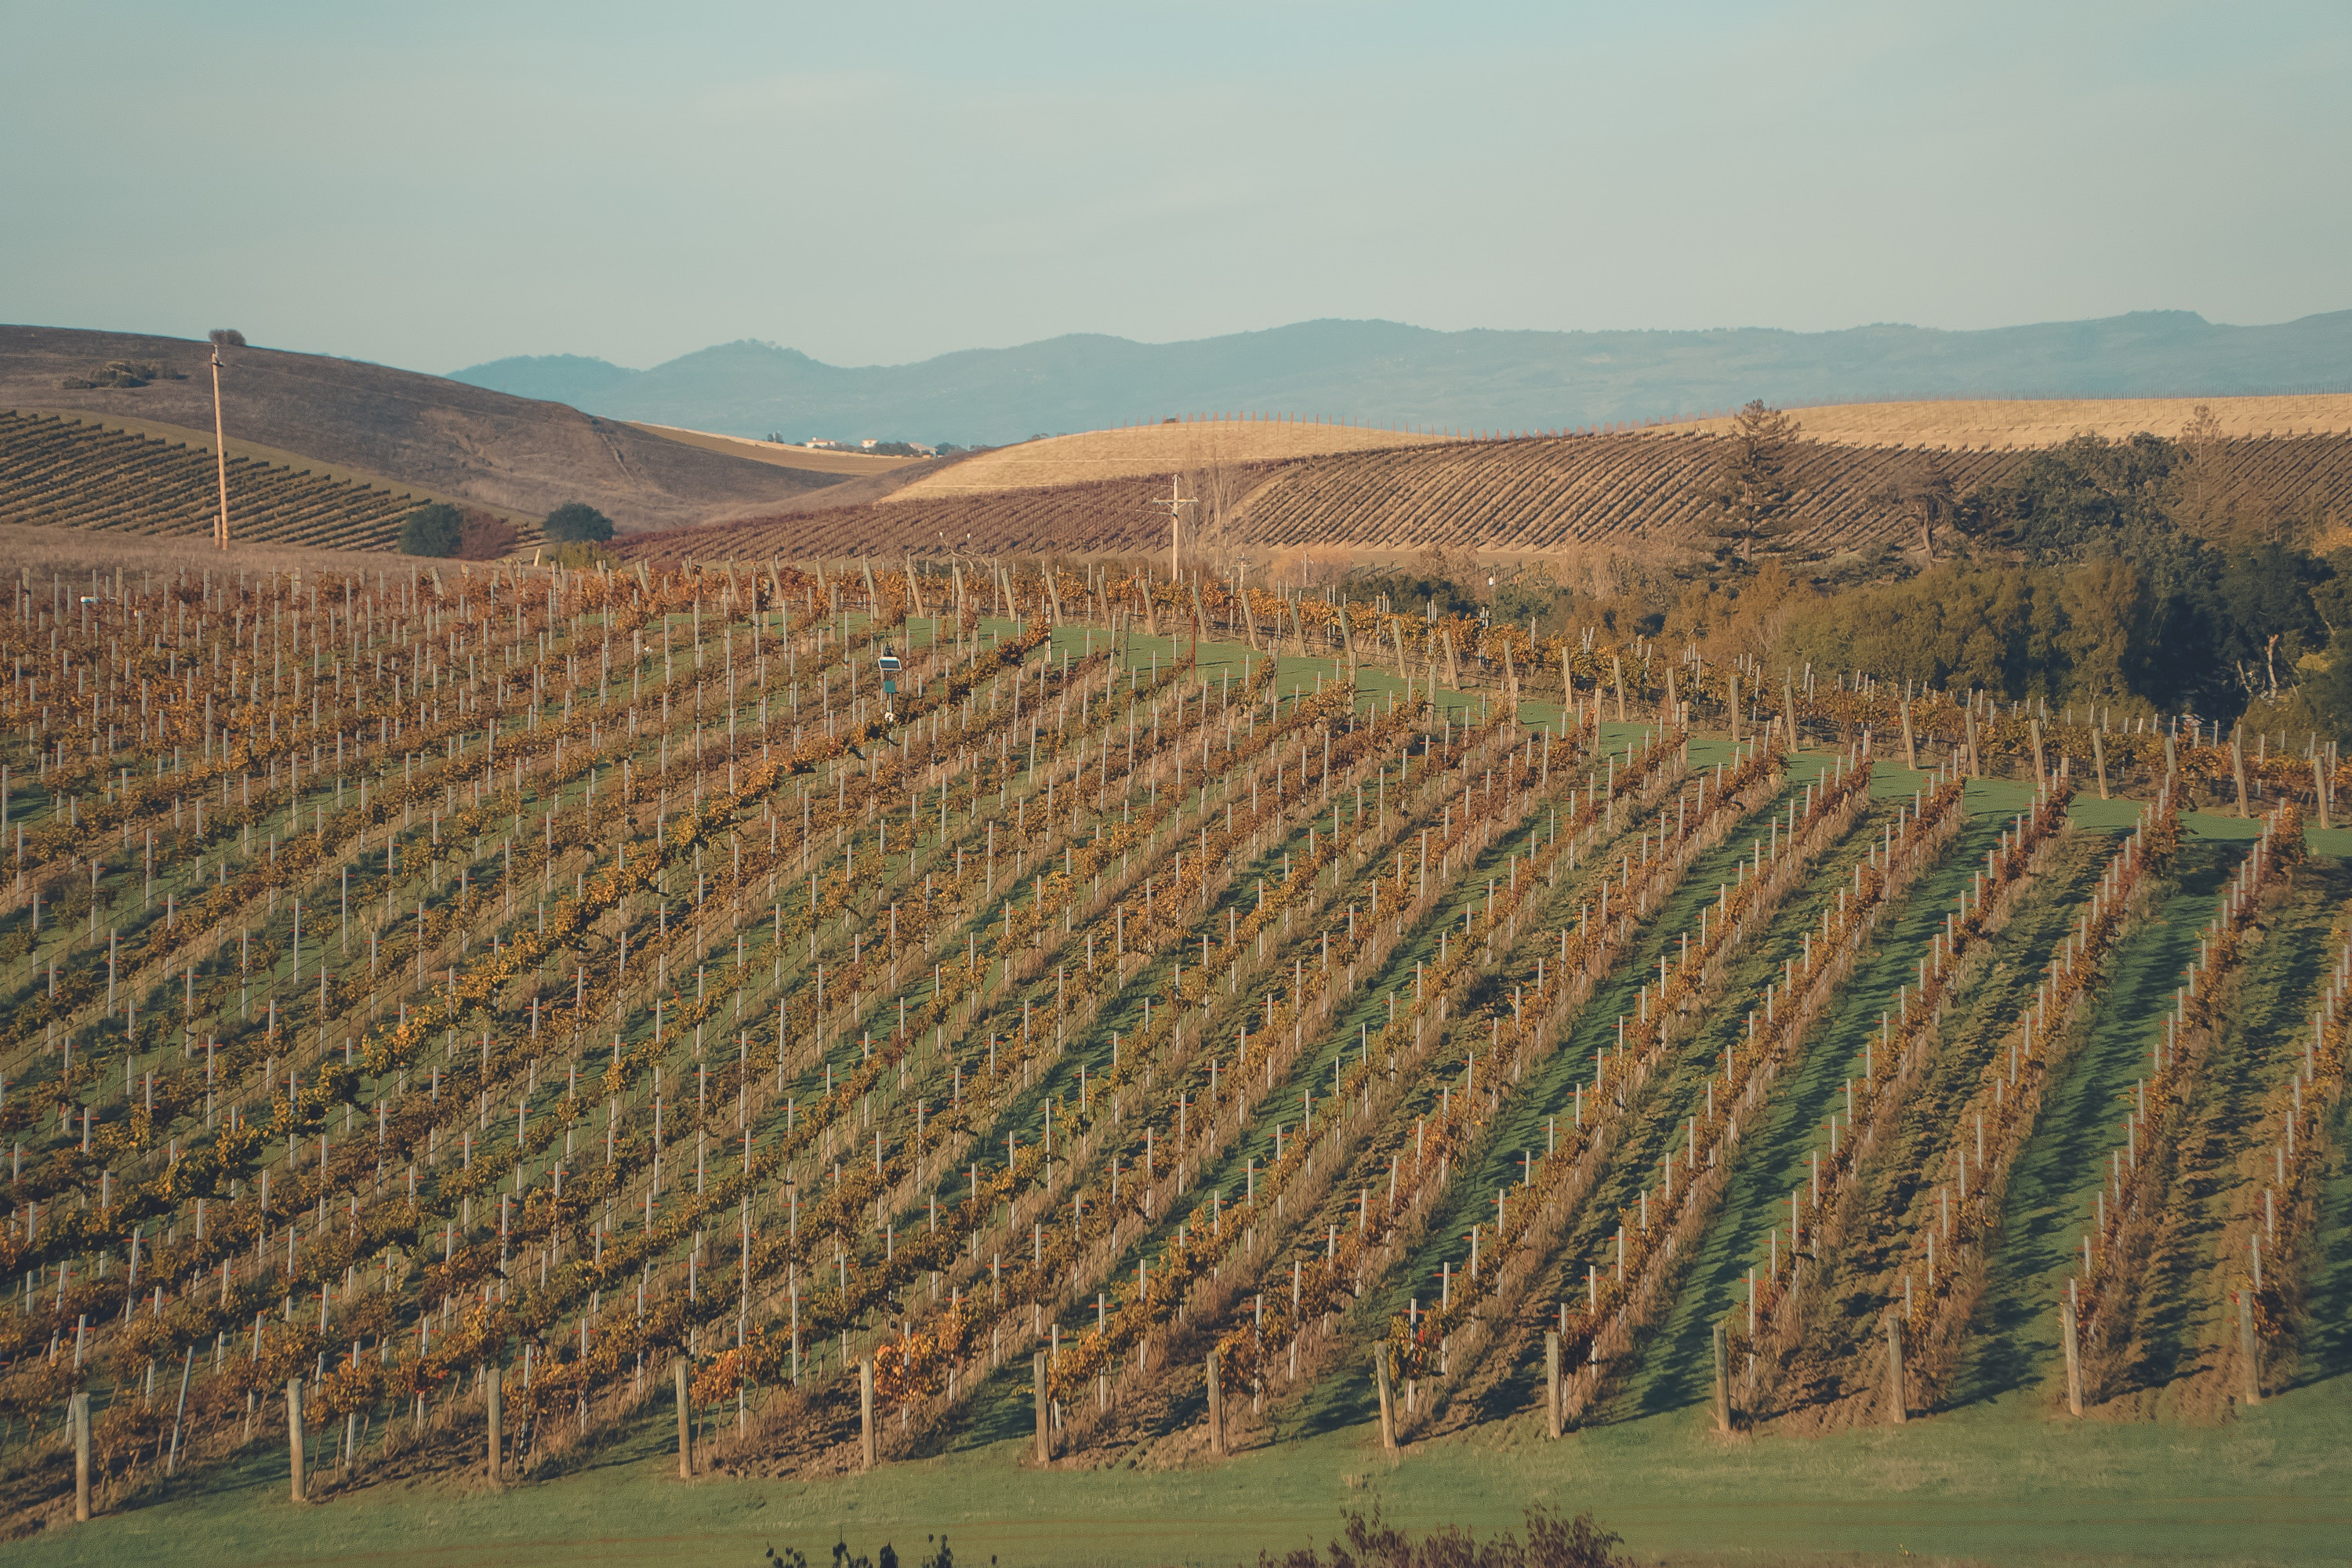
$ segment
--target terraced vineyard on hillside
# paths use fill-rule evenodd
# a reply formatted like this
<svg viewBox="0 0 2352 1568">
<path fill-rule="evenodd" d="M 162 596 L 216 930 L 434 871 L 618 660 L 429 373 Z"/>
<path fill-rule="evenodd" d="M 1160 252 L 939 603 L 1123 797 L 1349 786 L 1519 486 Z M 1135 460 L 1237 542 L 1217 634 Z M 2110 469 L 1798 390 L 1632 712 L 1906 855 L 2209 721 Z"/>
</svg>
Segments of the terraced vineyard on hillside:
<svg viewBox="0 0 2352 1568">
<path fill-rule="evenodd" d="M 27 416 L 0 410 L 0 521 L 117 531 L 167 538 L 209 536 L 219 514 L 218 472 L 213 453 L 55 416 Z M 226 466 L 235 537 L 249 542 L 352 550 L 389 550 L 396 538 L 401 521 L 425 500 L 231 456 Z"/>
<path fill-rule="evenodd" d="M 1708 547 L 1709 495 L 1725 444 L 1719 436 L 1655 432 L 1441 442 L 1231 466 L 1213 475 L 1198 465 L 1183 468 L 1185 493 L 1199 498 L 1219 488 L 1235 497 L 1218 524 L 1226 548 L 1303 549 L 1397 556 L 1435 546 L 1488 552 L 1557 552 L 1584 545 Z M 968 494 L 908 492 L 887 502 L 642 536 L 631 547 L 652 560 L 834 556 L 1166 552 L 1169 479 L 1163 476 Z M 1927 448 L 1806 442 L 1789 474 L 1797 497 L 1792 548 L 1826 553 L 1912 541 L 1916 523 L 1882 495 Z M 2215 443 L 2219 500 L 2256 497 L 2318 518 L 2352 516 L 2352 437 L 2341 433 L 2227 439 Z M 2024 458 L 2019 450 L 1962 449 L 1934 454 L 1956 493 L 2002 482 Z M 943 491 L 961 464 L 929 483 Z"/>
<path fill-rule="evenodd" d="M 1280 596 L 1222 601 L 1139 580 L 806 573 L 774 563 L 602 573 L 486 570 L 19 583 L 6 614 L 8 892 L 0 920 L 0 1119 L 13 1184 L 0 1264 L 0 1491 L 21 1521 L 71 1510 L 82 1440 L 95 1509 L 135 1507 L 156 1475 L 278 1459 L 312 1498 L 438 1472 L 524 1479 L 629 1431 L 680 1432 L 680 1467 L 820 1477 L 1019 1434 L 1031 1463 L 1173 1462 L 1360 1420 L 1398 1442 L 1531 1414 L 1554 1429 L 1690 1404 L 1791 1435 L 2029 1389 L 2046 1410 L 2275 1387 L 2309 1332 L 2320 1189 L 2342 1141 L 2342 873 L 2305 858 L 2300 798 L 2326 810 L 2326 764 L 1922 697 L 1843 679 L 1774 692 L 1592 637 L 1521 652 L 1483 693 L 1437 679 L 1461 648 Z M 2076 755 L 2158 769 L 2157 797 L 2126 832 L 2069 818 Z M 2220 771 L 2253 781 L 2260 838 L 2183 841 L 2182 795 Z M 2260 976 L 2261 1006 L 2213 1011 Z M 2025 784 L 1972 776 L 2008 757 Z"/>
</svg>

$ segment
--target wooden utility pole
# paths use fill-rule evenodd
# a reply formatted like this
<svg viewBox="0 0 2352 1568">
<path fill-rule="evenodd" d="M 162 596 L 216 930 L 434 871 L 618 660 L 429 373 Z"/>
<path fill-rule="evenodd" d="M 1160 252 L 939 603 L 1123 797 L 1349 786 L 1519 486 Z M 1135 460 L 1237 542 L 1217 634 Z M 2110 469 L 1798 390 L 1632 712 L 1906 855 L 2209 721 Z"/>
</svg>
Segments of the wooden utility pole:
<svg viewBox="0 0 2352 1568">
<path fill-rule="evenodd" d="M 229 516 L 226 470 L 225 426 L 221 402 L 219 350 L 223 335 L 215 331 L 210 363 L 215 414 L 215 437 L 219 497 L 219 514 L 215 533 L 215 547 L 225 552 L 229 546 Z"/>
<path fill-rule="evenodd" d="M 1196 498 L 1186 498 L 1181 495 L 1181 476 L 1171 476 L 1171 497 L 1153 504 L 1167 510 L 1171 521 L 1171 582 L 1181 581 L 1181 520 L 1182 510 L 1196 504 Z"/>
</svg>

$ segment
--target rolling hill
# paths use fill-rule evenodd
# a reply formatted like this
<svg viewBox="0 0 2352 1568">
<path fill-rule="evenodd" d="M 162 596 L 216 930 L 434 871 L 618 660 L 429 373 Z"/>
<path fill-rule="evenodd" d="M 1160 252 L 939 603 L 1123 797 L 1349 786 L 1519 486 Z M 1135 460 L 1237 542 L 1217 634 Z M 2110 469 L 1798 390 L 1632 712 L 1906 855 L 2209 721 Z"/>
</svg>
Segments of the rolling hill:
<svg viewBox="0 0 2352 1568">
<path fill-rule="evenodd" d="M 1468 441 L 1387 440 L 1374 448 L 1233 462 L 1218 469 L 1187 464 L 1188 538 L 1258 555 L 1310 549 L 1367 560 L 1396 558 L 1434 546 L 1508 554 L 1558 552 L 1589 546 L 1673 552 L 1696 545 L 1725 438 L 1701 429 Z M 803 508 L 794 513 L 647 535 L 631 547 L 650 559 L 981 553 L 1119 552 L 1166 550 L 1168 462 L 1181 452 L 1157 428 L 1067 438 L 1105 478 L 1046 486 L 1021 482 L 1046 467 L 1006 465 L 992 471 L 1005 488 L 992 491 L 911 485 L 877 505 Z M 1879 496 L 1928 449 L 1926 445 L 1806 442 L 1790 476 L 1798 494 L 1796 549 L 1822 554 L 1909 541 L 1914 524 Z M 2352 518 L 2352 433 L 2228 436 L 2216 444 L 2226 494 Z M 2022 458 L 2006 440 L 1941 452 L 1936 458 L 1957 491 L 2001 481 Z M 992 472 L 971 458 L 939 479 Z M 2051 428 L 2071 434 L 2069 422 L 2051 416 Z"/>
<path fill-rule="evenodd" d="M 1940 448 L 2016 449 L 2049 446 L 2084 432 L 2113 440 L 2143 431 L 2179 439 L 2201 408 L 2210 410 L 2219 433 L 2232 437 L 2352 433 L 2352 393 L 2248 397 L 1969 400 L 1861 404 L 1788 409 L 1810 439 L 1854 446 L 1916 446 Z M 1724 434 L 1732 423 L 1728 415 L 1701 420 L 1681 421 L 1653 427 L 1656 435 Z"/>
<path fill-rule="evenodd" d="M 799 494 L 841 481 L 842 473 L 782 467 L 692 445 L 554 403 L 529 400 L 433 376 L 352 361 L 257 348 L 229 349 L 221 387 L 230 437 L 518 517 L 536 517 L 572 499 L 594 504 L 625 531 L 673 526 L 780 508 Z M 207 344 L 178 339 L 56 328 L 0 326 L 0 408 L 138 422 L 210 450 L 213 423 Z M 161 374 L 138 386 L 88 384 L 110 360 L 157 367 Z"/>
<path fill-rule="evenodd" d="M 641 371 L 572 355 L 506 359 L 454 372 L 455 379 L 530 396 L 560 396 L 601 416 L 749 436 L 892 437 L 989 445 L 1207 411 L 1275 410 L 1404 428 L 1493 433 L 1647 422 L 1735 407 L 1756 396 L 1789 407 L 1883 398 L 2238 396 L 2346 387 L 2352 353 L 2352 310 L 2271 325 L 2220 325 L 2186 311 L 2146 311 L 2101 320 L 1957 331 L 1887 323 L 1812 333 L 1759 328 L 1646 331 L 1434 331 L 1382 321 L 1318 321 L 1189 342 L 1147 344 L 1099 334 L 1073 334 L 1014 347 L 959 352 L 908 364 L 842 368 L 772 343 L 744 341 L 712 346 Z"/>
</svg>

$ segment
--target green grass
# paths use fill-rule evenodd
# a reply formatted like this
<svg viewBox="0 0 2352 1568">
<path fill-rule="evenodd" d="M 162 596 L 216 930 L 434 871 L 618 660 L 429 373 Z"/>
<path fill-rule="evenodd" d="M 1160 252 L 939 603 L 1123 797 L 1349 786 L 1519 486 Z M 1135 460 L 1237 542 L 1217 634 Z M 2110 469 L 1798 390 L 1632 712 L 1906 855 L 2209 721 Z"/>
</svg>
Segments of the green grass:
<svg viewBox="0 0 2352 1568">
<path fill-rule="evenodd" d="M 1591 1430 L 1552 1446 L 1534 1417 L 1518 1417 L 1385 1461 L 1369 1426 L 1351 1426 L 1205 1466 L 1170 1471 L 1031 1471 L 1012 1442 L 826 1482 L 713 1479 L 681 1485 L 658 1442 L 667 1411 L 654 1410 L 633 1443 L 586 1473 L 490 1493 L 388 1486 L 351 1500 L 299 1509 L 286 1500 L 280 1456 L 260 1449 L 241 1471 L 146 1507 L 10 1545 L 14 1563 L 130 1563 L 161 1552 L 177 1567 L 338 1561 L 447 1565 L 666 1562 L 756 1564 L 768 1544 L 824 1560 L 837 1537 L 868 1554 L 890 1541 L 906 1561 L 942 1527 L 965 1564 L 1234 1563 L 1331 1536 L 1342 1509 L 1380 1500 L 1389 1516 L 1416 1527 L 1448 1521 L 1498 1529 L 1536 1501 L 1592 1510 L 1644 1558 L 1754 1563 L 1897 1558 L 2008 1563 L 2341 1562 L 2352 1519 L 2342 1457 L 2352 1439 L 2352 1380 L 2339 1376 L 2284 1394 L 2225 1426 L 2056 1422 L 2042 1402 L 2012 1395 L 1946 1416 L 1814 1439 L 1717 1439 L 1698 1407 Z"/>
</svg>

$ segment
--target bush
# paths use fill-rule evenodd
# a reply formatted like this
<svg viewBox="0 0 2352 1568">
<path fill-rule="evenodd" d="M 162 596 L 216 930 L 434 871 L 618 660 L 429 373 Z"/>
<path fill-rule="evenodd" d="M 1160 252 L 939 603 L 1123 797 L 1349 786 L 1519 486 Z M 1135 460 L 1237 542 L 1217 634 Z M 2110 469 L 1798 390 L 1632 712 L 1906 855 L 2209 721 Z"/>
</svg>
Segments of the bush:
<svg viewBox="0 0 2352 1568">
<path fill-rule="evenodd" d="M 550 544 L 608 542 L 614 535 L 614 526 L 608 518 L 593 508 L 579 501 L 570 501 L 559 506 L 546 517 L 543 525 L 543 536 Z"/>
<path fill-rule="evenodd" d="M 1334 1541 L 1324 1556 L 1307 1546 L 1278 1559 L 1262 1552 L 1257 1568 L 1623 1568 L 1630 1562 L 1614 1550 L 1622 1541 L 1616 1533 L 1598 1529 L 1589 1510 L 1564 1521 L 1557 1510 L 1540 1503 L 1527 1510 L 1528 1538 L 1524 1544 L 1507 1531 L 1483 1543 L 1460 1527 L 1442 1526 L 1416 1544 L 1398 1530 L 1384 1523 L 1376 1503 L 1369 1519 L 1352 1509 L 1343 1515 L 1345 1542 Z"/>
<path fill-rule="evenodd" d="M 457 555 L 465 541 L 465 518 L 457 508 L 443 502 L 431 502 L 415 510 L 403 521 L 397 544 L 400 552 L 421 556 L 447 557 Z"/>
<path fill-rule="evenodd" d="M 583 541 L 551 546 L 541 557 L 546 563 L 572 569 L 588 569 L 602 564 L 617 567 L 622 560 L 619 555 L 593 542 Z"/>
<path fill-rule="evenodd" d="M 467 561 L 491 561 L 502 557 L 514 548 L 517 531 L 513 523 L 494 514 L 470 510 L 463 513 L 464 530 L 457 553 Z"/>
</svg>

